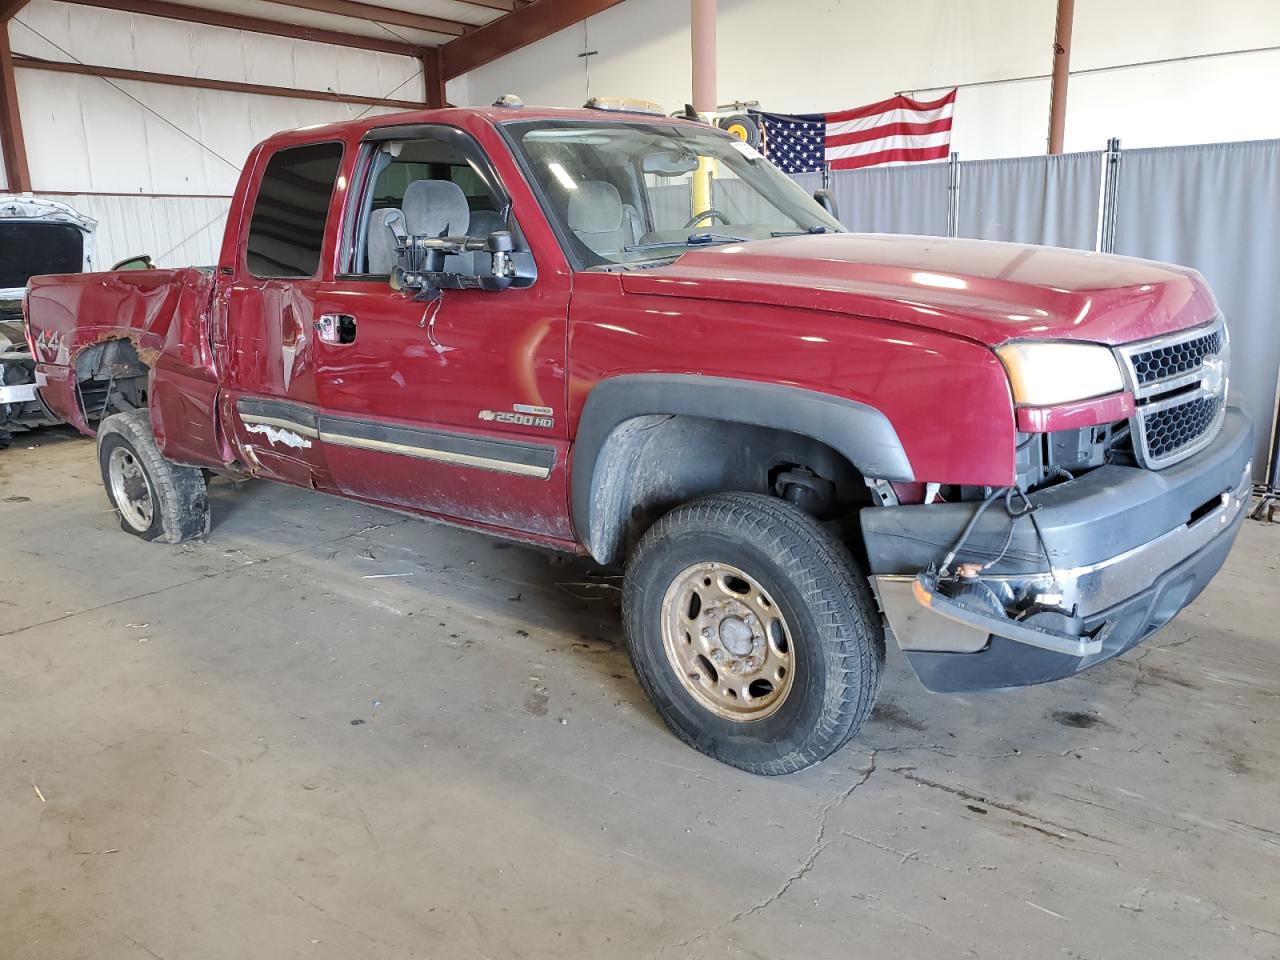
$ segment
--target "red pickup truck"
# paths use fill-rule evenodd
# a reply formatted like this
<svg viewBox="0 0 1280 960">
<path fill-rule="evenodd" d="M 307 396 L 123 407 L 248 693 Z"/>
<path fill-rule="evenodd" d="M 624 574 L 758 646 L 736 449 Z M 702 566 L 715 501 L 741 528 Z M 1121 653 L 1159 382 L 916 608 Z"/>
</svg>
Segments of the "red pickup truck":
<svg viewBox="0 0 1280 960">
<path fill-rule="evenodd" d="M 623 620 L 630 655 L 645 690 L 676 735 L 708 755 L 760 774 L 795 772 L 831 754 L 864 723 L 880 685 L 887 629 L 926 687 L 943 692 L 1002 688 L 1061 679 L 1131 648 L 1167 622 L 1216 574 L 1234 541 L 1250 491 L 1250 420 L 1227 400 L 1228 334 L 1206 283 L 1191 269 L 1090 253 L 970 240 L 847 234 L 829 210 L 746 145 L 699 122 L 596 109 L 570 111 L 502 106 L 382 116 L 279 134 L 255 148 L 245 163 L 215 267 L 39 277 L 29 283 L 25 317 L 45 402 L 84 433 L 96 434 L 104 484 L 127 533 L 171 544 L 209 531 L 206 472 L 264 477 L 625 566 Z"/>
</svg>

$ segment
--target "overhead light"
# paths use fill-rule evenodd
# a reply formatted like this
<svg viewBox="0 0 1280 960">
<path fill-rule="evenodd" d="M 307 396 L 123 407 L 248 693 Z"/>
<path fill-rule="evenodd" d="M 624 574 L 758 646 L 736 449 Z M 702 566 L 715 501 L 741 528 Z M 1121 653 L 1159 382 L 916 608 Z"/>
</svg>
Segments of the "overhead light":
<svg viewBox="0 0 1280 960">
<path fill-rule="evenodd" d="M 548 169 L 561 185 L 568 190 L 576 190 L 578 185 L 560 162 L 552 161 L 548 163 Z"/>
</svg>

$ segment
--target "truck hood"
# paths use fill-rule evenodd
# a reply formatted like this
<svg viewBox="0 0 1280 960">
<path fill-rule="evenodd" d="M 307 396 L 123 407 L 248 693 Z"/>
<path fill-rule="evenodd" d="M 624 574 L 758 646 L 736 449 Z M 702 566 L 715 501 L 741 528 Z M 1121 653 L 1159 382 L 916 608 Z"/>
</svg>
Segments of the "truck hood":
<svg viewBox="0 0 1280 960">
<path fill-rule="evenodd" d="M 622 274 L 621 285 L 629 293 L 753 303 L 846 313 L 939 330 L 991 346 L 1013 339 L 1068 339 L 1113 345 L 1149 338 L 1212 320 L 1219 310 L 1204 279 L 1192 269 L 1137 259 L 1057 248 L 986 241 L 897 235 L 827 234 L 777 238 L 691 250 L 670 265 Z"/>
<path fill-rule="evenodd" d="M 0 313 L 12 313 L 14 301 L 21 301 L 30 276 L 45 274 L 84 272 L 93 269 L 93 237 L 97 222 L 63 203 L 30 196 L 9 194 L 0 196 Z"/>
</svg>

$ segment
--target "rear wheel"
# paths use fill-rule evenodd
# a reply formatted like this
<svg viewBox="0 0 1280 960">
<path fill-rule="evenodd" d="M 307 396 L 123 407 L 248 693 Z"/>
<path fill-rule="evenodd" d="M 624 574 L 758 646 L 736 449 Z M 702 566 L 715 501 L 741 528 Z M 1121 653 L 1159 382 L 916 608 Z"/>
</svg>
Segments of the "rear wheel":
<svg viewBox="0 0 1280 960">
<path fill-rule="evenodd" d="M 143 410 L 111 415 L 100 423 L 98 433 L 98 452 L 103 481 L 110 501 L 120 518 L 122 530 L 146 540 L 175 543 L 202 536 L 209 531 L 210 518 L 205 479 L 200 469 L 172 464 L 162 456 L 153 438 L 149 414 Z"/>
<path fill-rule="evenodd" d="M 645 691 L 677 736 L 707 755 L 754 773 L 773 775 L 797 771 L 828 757 L 855 733 L 870 713 L 879 685 L 885 654 L 882 624 L 865 579 L 842 544 L 809 515 L 789 503 L 768 496 L 743 493 L 710 496 L 679 507 L 658 521 L 644 536 L 628 564 L 624 590 L 624 621 L 631 658 Z"/>
</svg>

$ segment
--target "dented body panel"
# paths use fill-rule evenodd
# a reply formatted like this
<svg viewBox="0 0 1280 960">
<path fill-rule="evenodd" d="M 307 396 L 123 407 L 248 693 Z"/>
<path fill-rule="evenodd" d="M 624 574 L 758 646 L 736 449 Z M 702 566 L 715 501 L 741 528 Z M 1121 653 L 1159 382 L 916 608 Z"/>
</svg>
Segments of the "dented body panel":
<svg viewBox="0 0 1280 960">
<path fill-rule="evenodd" d="M 5 441 L 12 430 L 40 427 L 57 421 L 38 393 L 36 362 L 24 333 L 21 302 L 31 275 L 49 272 L 76 273 L 93 269 L 96 222 L 63 203 L 25 195 L 0 195 L 0 442 Z"/>
</svg>

